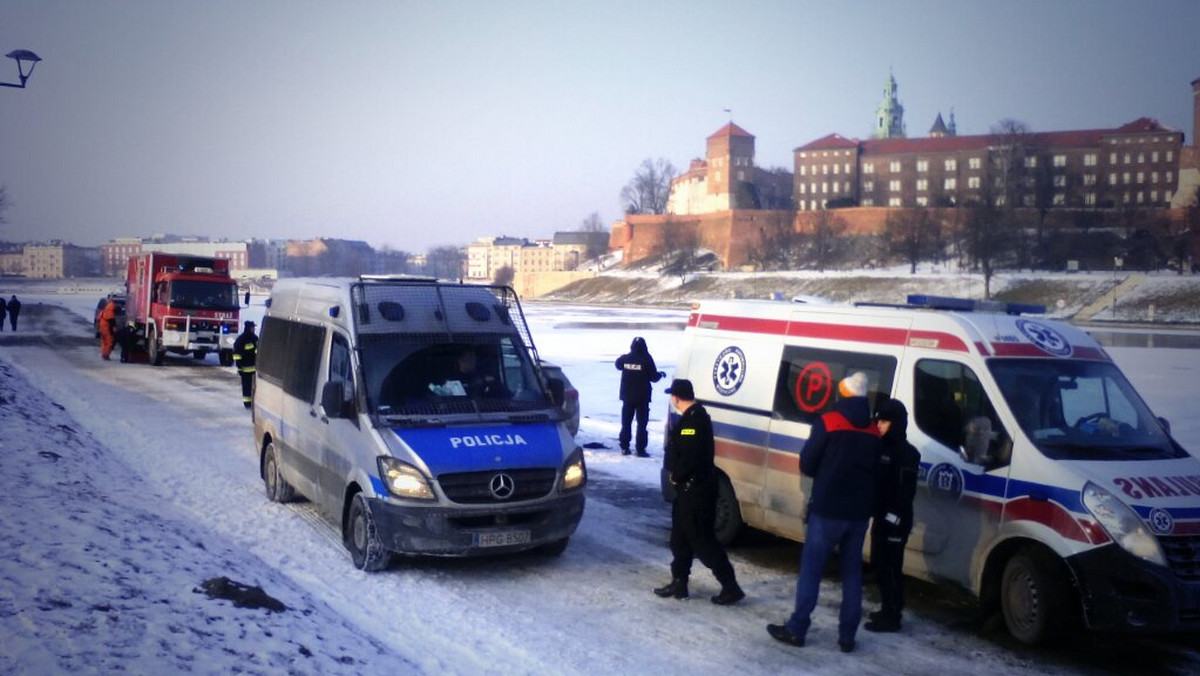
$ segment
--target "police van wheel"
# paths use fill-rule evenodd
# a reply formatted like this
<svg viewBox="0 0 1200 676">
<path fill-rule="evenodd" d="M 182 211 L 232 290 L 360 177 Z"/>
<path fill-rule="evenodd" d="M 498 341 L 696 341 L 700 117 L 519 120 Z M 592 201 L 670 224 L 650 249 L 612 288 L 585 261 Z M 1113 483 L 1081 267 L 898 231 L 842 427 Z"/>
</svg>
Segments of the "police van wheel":
<svg viewBox="0 0 1200 676">
<path fill-rule="evenodd" d="M 390 562 L 390 554 L 380 541 L 367 501 L 359 492 L 354 497 L 351 504 L 344 535 L 345 546 L 349 549 L 355 567 L 366 572 L 373 572 L 385 569 Z"/>
<path fill-rule="evenodd" d="M 1067 620 L 1069 600 L 1067 590 L 1068 581 L 1062 573 L 1062 567 L 1053 557 L 1040 547 L 1028 546 L 1015 554 L 1006 564 L 1001 582 L 1001 609 L 1008 630 L 1014 638 L 1031 645 L 1045 644 L 1052 641 Z"/>
<path fill-rule="evenodd" d="M 294 489 L 282 476 L 280 472 L 280 462 L 278 451 L 273 443 L 269 443 L 264 455 L 263 478 L 267 496 L 272 502 L 285 503 L 294 500 L 295 496 Z"/>
<path fill-rule="evenodd" d="M 728 479 L 723 475 L 718 477 L 717 486 L 716 514 L 714 528 L 717 539 L 722 545 L 727 546 L 734 544 L 742 533 L 745 527 L 735 493 Z"/>
</svg>

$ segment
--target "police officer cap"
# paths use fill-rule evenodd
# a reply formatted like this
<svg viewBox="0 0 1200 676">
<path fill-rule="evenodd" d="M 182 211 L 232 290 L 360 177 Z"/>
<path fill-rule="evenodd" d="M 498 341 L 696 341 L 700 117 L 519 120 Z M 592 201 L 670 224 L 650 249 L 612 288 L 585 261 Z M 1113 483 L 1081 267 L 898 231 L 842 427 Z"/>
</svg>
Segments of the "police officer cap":
<svg viewBox="0 0 1200 676">
<path fill-rule="evenodd" d="M 673 395 L 683 400 L 687 401 L 694 400 L 694 390 L 692 382 L 686 379 L 675 379 L 666 390 L 666 393 Z"/>
</svg>

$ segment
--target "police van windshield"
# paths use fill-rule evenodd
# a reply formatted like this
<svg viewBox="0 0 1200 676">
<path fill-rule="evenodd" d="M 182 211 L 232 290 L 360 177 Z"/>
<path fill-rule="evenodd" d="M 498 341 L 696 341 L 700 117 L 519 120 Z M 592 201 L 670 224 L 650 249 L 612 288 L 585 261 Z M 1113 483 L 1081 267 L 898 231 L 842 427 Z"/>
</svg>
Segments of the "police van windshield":
<svg viewBox="0 0 1200 676">
<path fill-rule="evenodd" d="M 409 417 L 420 419 L 466 414 L 503 414 L 542 411 L 549 414 L 554 408 L 538 377 L 528 351 L 515 335 L 485 334 L 451 336 L 448 341 L 446 334 L 431 336 L 391 333 L 362 335 L 361 356 L 369 401 L 375 413 L 388 418 Z"/>
<path fill-rule="evenodd" d="M 1175 444 L 1118 368 L 1112 363 L 1075 360 L 1038 359 L 992 359 L 987 363 L 1010 409 L 1024 433 L 1043 453 L 1052 458 L 1121 461 L 1187 457 L 1187 452 Z"/>
<path fill-rule="evenodd" d="M 195 309 L 225 311 L 237 310 L 240 306 L 237 297 L 237 288 L 233 283 L 178 279 L 171 282 L 170 289 L 170 303 L 172 307 L 182 309 Z"/>
</svg>

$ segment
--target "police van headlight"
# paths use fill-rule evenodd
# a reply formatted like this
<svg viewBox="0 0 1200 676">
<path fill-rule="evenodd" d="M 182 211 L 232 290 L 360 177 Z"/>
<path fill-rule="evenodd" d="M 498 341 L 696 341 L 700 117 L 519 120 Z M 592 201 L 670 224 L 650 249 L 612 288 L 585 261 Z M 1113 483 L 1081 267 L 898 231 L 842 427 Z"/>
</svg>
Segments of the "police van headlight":
<svg viewBox="0 0 1200 676">
<path fill-rule="evenodd" d="M 1108 491 L 1088 481 L 1083 488 L 1083 504 L 1101 525 L 1114 542 L 1133 555 L 1152 563 L 1165 566 L 1167 562 L 1157 539 L 1146 527 L 1144 523 L 1131 508 Z"/>
<path fill-rule="evenodd" d="M 388 491 L 396 497 L 411 499 L 432 500 L 436 498 L 427 479 L 416 467 L 390 456 L 379 456 L 377 460 L 381 477 Z"/>
<path fill-rule="evenodd" d="M 582 448 L 577 447 L 564 465 L 560 490 L 567 491 L 577 489 L 586 484 L 587 475 Z"/>
</svg>

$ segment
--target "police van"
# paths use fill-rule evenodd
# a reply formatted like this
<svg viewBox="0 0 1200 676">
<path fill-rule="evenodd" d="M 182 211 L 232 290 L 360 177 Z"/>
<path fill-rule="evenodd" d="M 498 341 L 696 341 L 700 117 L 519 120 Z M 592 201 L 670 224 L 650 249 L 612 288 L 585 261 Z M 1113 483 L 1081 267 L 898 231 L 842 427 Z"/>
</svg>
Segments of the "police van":
<svg viewBox="0 0 1200 676">
<path fill-rule="evenodd" d="M 363 276 L 355 279 L 281 279 L 269 298 L 261 330 L 254 396 L 254 439 L 268 498 L 276 503 L 306 497 L 340 524 L 343 540 L 356 568 L 372 571 L 387 567 L 393 553 L 453 556 L 471 556 L 538 548 L 550 554 L 561 554 L 583 515 L 587 477 L 583 454 L 568 431 L 559 404 L 563 383 L 544 378 L 517 296 L 509 287 L 443 283 L 431 279 Z"/>
<path fill-rule="evenodd" d="M 910 411 L 909 439 L 921 452 L 920 478 L 904 569 L 911 577 L 960 584 L 991 608 L 999 606 L 1010 632 L 1023 642 L 1042 643 L 1078 617 L 1094 630 L 1151 631 L 1200 629 L 1200 462 L 1171 438 L 1166 420 L 1156 418 L 1106 352 L 1090 336 L 1068 324 L 1029 316 L 1036 307 L 912 295 L 904 306 L 803 305 L 768 301 L 707 301 L 694 306 L 684 333 L 676 376 L 690 378 L 713 420 L 720 481 L 717 534 L 728 543 L 744 524 L 803 541 L 802 513 L 811 481 L 799 477 L 798 457 L 814 420 L 834 406 L 838 380 L 857 370 L 869 375 L 872 411 L 884 395 L 900 399 Z"/>
</svg>

